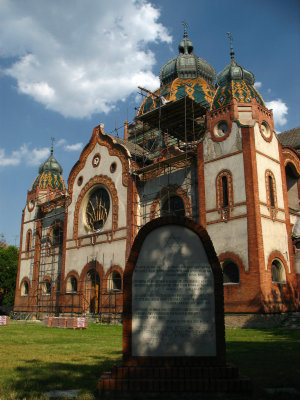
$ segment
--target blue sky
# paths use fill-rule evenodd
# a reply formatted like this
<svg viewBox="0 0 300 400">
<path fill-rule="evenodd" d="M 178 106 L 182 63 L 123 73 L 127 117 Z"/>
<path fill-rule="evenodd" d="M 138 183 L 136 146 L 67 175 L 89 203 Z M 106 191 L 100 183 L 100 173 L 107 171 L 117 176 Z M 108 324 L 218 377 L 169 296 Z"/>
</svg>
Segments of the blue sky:
<svg viewBox="0 0 300 400">
<path fill-rule="evenodd" d="M 127 118 L 131 121 L 141 100 L 136 86 L 140 85 L 153 90 L 159 86 L 158 74 L 164 63 L 179 53 L 177 47 L 183 35 L 182 20 L 188 22 L 188 34 L 194 45 L 194 53 L 212 64 L 218 74 L 229 62 L 229 42 L 225 32 L 232 32 L 235 57 L 239 64 L 254 73 L 257 87 L 268 106 L 274 110 L 276 130 L 280 132 L 299 126 L 300 48 L 300 0 L 294 0 L 223 0 L 173 0 L 151 1 L 111 0 L 109 2 L 97 0 L 0 0 L 0 177 L 1 181 L 0 198 L 0 233 L 4 233 L 9 244 L 19 243 L 21 216 L 26 200 L 26 195 L 36 177 L 39 164 L 48 157 L 52 136 L 56 138 L 54 153 L 64 170 L 63 176 L 65 181 L 83 146 L 88 142 L 94 126 L 104 123 L 106 133 L 113 133 Z"/>
</svg>

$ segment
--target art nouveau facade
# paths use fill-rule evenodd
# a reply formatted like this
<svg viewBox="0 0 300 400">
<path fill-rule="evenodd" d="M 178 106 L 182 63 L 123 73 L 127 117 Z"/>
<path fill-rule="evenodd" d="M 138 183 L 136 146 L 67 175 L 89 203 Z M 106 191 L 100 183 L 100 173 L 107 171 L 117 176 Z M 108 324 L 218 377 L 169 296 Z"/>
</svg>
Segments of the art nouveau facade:
<svg viewBox="0 0 300 400">
<path fill-rule="evenodd" d="M 272 111 L 267 109 L 255 87 L 253 74 L 237 64 L 231 51 L 231 62 L 217 76 L 215 87 L 214 69 L 205 61 L 195 56 L 192 43 L 185 34 L 180 44 L 178 57 L 171 60 L 161 69 L 161 87 L 154 93 L 148 91 L 134 123 L 124 123 L 124 139 L 105 134 L 103 125 L 94 128 L 92 136 L 70 173 L 67 188 L 61 176 L 62 170 L 52 154 L 40 168 L 39 173 L 28 195 L 22 218 L 20 253 L 15 308 L 19 311 L 77 313 L 122 313 L 122 280 L 126 262 L 134 239 L 141 226 L 153 219 L 166 214 L 186 215 L 207 229 L 223 269 L 224 279 L 225 312 L 274 312 L 298 309 L 299 300 L 300 269 L 297 250 L 299 203 L 298 178 L 300 174 L 299 154 L 295 147 L 281 145 L 275 132 Z"/>
</svg>

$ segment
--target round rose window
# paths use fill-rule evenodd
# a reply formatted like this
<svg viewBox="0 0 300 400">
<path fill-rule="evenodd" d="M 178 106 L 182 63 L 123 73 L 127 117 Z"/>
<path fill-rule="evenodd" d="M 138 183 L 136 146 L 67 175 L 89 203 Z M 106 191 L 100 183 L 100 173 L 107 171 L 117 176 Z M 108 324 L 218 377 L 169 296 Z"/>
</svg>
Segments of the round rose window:
<svg viewBox="0 0 300 400">
<path fill-rule="evenodd" d="M 108 192 L 103 188 L 99 188 L 92 192 L 89 198 L 86 208 L 86 219 L 88 227 L 94 232 L 100 230 L 104 225 L 107 219 L 109 213 L 110 205 L 110 201 Z"/>
</svg>

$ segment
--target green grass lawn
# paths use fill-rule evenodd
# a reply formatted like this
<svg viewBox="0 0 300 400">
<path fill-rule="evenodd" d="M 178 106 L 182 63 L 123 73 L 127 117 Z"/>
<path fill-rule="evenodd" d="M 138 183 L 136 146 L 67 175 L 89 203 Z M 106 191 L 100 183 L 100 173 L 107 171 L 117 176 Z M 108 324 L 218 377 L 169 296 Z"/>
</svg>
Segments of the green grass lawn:
<svg viewBox="0 0 300 400">
<path fill-rule="evenodd" d="M 10 321 L 10 325 L 0 327 L 0 399 L 44 399 L 43 393 L 57 389 L 81 389 L 80 399 L 95 399 L 94 393 L 101 373 L 108 370 L 121 359 L 122 331 L 122 326 L 106 326 L 94 324 L 90 324 L 87 330 L 75 330 L 52 328 L 47 328 L 38 323 L 26 323 L 18 321 Z M 227 349 L 227 359 L 238 366 L 241 374 L 246 375 L 252 379 L 255 390 L 253 398 L 265 398 L 263 394 L 263 388 L 272 387 L 293 387 L 300 390 L 300 331 L 274 329 L 270 330 L 240 329 L 227 329 L 226 333 Z M 294 397 L 273 397 L 285 399 Z"/>
</svg>

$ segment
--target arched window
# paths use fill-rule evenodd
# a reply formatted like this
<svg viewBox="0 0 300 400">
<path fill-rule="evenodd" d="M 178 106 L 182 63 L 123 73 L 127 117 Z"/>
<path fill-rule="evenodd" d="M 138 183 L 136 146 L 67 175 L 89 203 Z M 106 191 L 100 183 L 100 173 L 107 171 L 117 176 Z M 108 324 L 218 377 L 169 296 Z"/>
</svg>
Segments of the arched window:
<svg viewBox="0 0 300 400">
<path fill-rule="evenodd" d="M 183 200 L 180 196 L 171 194 L 172 195 L 168 195 L 165 199 L 163 199 L 161 210 L 161 215 L 164 216 L 168 215 L 185 216 L 185 208 Z"/>
<path fill-rule="evenodd" d="M 216 182 L 216 199 L 218 212 L 220 213 L 223 220 L 227 220 L 230 216 L 233 206 L 233 184 L 232 175 L 229 170 L 223 170 L 217 175 Z"/>
<path fill-rule="evenodd" d="M 110 200 L 108 192 L 102 187 L 98 187 L 97 189 L 93 191 L 89 197 L 86 208 L 86 218 L 87 224 L 91 231 L 95 232 L 103 228 L 108 217 L 110 206 Z"/>
<path fill-rule="evenodd" d="M 122 281 L 120 273 L 117 271 L 112 271 L 110 275 L 109 276 L 107 284 L 107 289 L 110 291 L 121 291 L 122 287 Z"/>
<path fill-rule="evenodd" d="M 276 259 L 274 259 L 271 265 L 271 270 L 272 282 L 275 283 L 286 283 L 286 278 L 285 269 L 280 260 Z"/>
<path fill-rule="evenodd" d="M 223 283 L 226 284 L 236 284 L 240 283 L 239 270 L 239 269 L 236 263 L 231 260 L 227 260 L 222 263 L 223 277 Z"/>
<path fill-rule="evenodd" d="M 32 235 L 32 231 L 33 230 L 29 229 L 26 234 L 26 239 L 25 250 L 28 257 L 31 249 Z"/>
<path fill-rule="evenodd" d="M 292 163 L 288 163 L 286 167 L 285 168 L 286 178 L 288 197 L 288 203 L 289 207 L 294 209 L 295 210 L 299 210 L 299 205 L 298 184 L 298 180 L 299 176 L 294 165 Z"/>
<path fill-rule="evenodd" d="M 51 282 L 49 280 L 45 280 L 42 284 L 42 293 L 45 295 L 50 295 L 51 293 Z"/>
<path fill-rule="evenodd" d="M 223 202 L 222 207 L 228 207 L 229 203 L 228 198 L 228 180 L 226 175 L 223 175 L 222 178 L 222 186 L 223 198 Z"/>
<path fill-rule="evenodd" d="M 271 175 L 268 176 L 269 184 L 269 189 L 270 203 L 271 207 L 275 207 L 274 192 L 273 183 L 273 179 Z"/>
<path fill-rule="evenodd" d="M 76 293 L 77 291 L 77 280 L 75 276 L 70 276 L 67 281 L 66 291 L 69 293 Z"/>
<path fill-rule="evenodd" d="M 29 286 L 27 281 L 24 281 L 21 286 L 21 296 L 28 296 L 29 290 Z"/>
<path fill-rule="evenodd" d="M 277 213 L 277 201 L 276 186 L 274 174 L 269 170 L 267 170 L 265 175 L 266 183 L 266 185 L 267 205 L 270 211 L 272 218 L 275 218 Z"/>
</svg>

